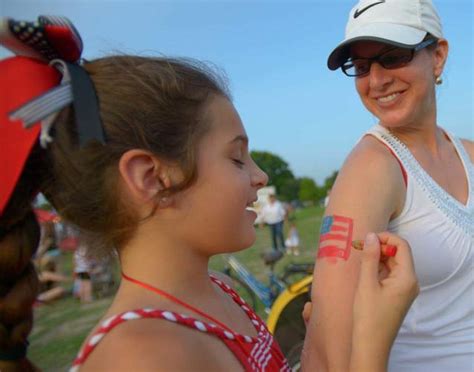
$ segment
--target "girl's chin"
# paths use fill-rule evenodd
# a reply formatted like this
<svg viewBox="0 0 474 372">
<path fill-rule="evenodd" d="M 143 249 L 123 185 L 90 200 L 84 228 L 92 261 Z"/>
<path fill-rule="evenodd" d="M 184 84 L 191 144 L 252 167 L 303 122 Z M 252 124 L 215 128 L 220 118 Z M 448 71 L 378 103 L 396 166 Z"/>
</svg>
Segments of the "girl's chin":
<svg viewBox="0 0 474 372">
<path fill-rule="evenodd" d="M 242 240 L 241 249 L 239 250 L 244 250 L 251 247 L 255 242 L 256 240 L 256 234 L 255 229 L 252 225 L 251 229 L 253 230 L 245 234 L 245 238 L 243 239 Z"/>
</svg>

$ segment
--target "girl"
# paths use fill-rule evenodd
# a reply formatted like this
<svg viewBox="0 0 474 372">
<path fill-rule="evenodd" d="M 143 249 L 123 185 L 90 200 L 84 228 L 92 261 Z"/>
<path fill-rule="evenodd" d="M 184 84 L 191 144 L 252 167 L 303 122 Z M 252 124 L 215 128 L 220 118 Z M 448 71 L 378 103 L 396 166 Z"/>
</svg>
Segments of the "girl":
<svg viewBox="0 0 474 372">
<path fill-rule="evenodd" d="M 16 331 L 2 340 L 1 368 L 31 368 L 26 359 L 26 336 L 31 325 L 28 296 L 24 290 L 36 279 L 28 261 L 36 247 L 38 233 L 30 203 L 36 191 L 41 190 L 65 219 L 79 227 L 94 243 L 86 245 L 103 254 L 118 251 L 123 278 L 114 300 L 101 321 L 86 340 L 73 365 L 73 370 L 89 371 L 106 370 L 289 370 L 284 356 L 263 323 L 228 285 L 208 272 L 208 259 L 215 254 L 237 252 L 251 245 L 255 239 L 254 221 L 257 215 L 248 209 L 257 198 L 257 191 L 267 183 L 267 177 L 249 156 L 247 136 L 222 79 L 203 65 L 194 61 L 126 56 L 107 57 L 79 65 L 80 39 L 68 21 L 56 18 L 40 19 L 41 33 L 51 48 L 42 58 L 61 57 L 52 67 L 36 59 L 16 57 L 0 62 L 2 80 L 13 76 L 14 88 L 8 92 L 8 107 L 2 107 L 1 137 L 25 144 L 26 151 L 17 146 L 4 156 L 17 167 L 4 181 L 0 195 L 1 245 L 2 283 L 11 283 L 1 296 L 5 306 L 22 293 L 21 311 L 9 318 L 2 312 L 0 321 Z M 393 335 L 417 290 L 409 249 L 403 241 L 391 235 L 381 234 L 378 239 L 372 234 L 366 244 L 364 271 L 359 282 L 360 293 L 355 303 L 358 344 L 352 354 L 354 371 L 372 368 L 385 360 Z M 388 278 L 393 286 L 382 286 L 377 276 L 380 253 L 379 241 L 397 245 L 399 250 Z M 36 118 L 32 130 L 25 130 L 10 117 L 20 115 L 24 124 L 28 125 L 23 112 L 46 112 L 57 101 L 66 106 L 53 120 L 53 131 L 48 132 L 50 117 Z M 366 318 L 368 309 L 383 300 L 388 305 L 382 319 L 390 327 L 381 332 L 374 321 L 381 317 Z M 47 103 L 33 110 L 17 107 L 47 91 Z M 370 340 L 378 336 L 377 356 L 368 353 Z M 313 351 L 310 341 L 305 355 L 311 361 Z M 10 32 L 23 26 L 10 20 Z M 64 94 L 59 101 L 54 99 L 57 90 Z M 4 275 L 3 265 L 12 268 Z"/>
<path fill-rule="evenodd" d="M 389 230 L 408 240 L 413 250 L 421 292 L 402 326 L 392 351 L 390 365 L 391 371 L 472 371 L 474 356 L 474 280 L 472 273 L 474 258 L 474 145 L 472 141 L 457 139 L 438 125 L 436 87 L 443 82 L 441 77 L 448 54 L 448 43 L 443 36 L 440 20 L 431 0 L 387 0 L 383 1 L 361 1 L 351 10 L 346 30 L 346 39 L 329 55 L 328 66 L 332 69 L 341 68 L 345 74 L 355 78 L 355 86 L 363 104 L 380 121 L 357 144 L 345 162 L 334 185 L 326 212 L 328 218 L 335 214 L 349 217 L 354 221 L 354 238 L 363 237 L 369 231 Z M 350 350 L 352 342 L 352 313 L 350 309 L 359 273 L 359 255 L 355 253 L 335 266 L 322 256 L 316 265 L 315 282 L 331 282 L 331 287 L 315 286 L 313 296 L 318 314 L 326 321 L 315 324 L 318 366 L 323 369 L 348 370 L 349 358 L 333 358 L 332 355 L 341 355 L 341 350 Z"/>
</svg>

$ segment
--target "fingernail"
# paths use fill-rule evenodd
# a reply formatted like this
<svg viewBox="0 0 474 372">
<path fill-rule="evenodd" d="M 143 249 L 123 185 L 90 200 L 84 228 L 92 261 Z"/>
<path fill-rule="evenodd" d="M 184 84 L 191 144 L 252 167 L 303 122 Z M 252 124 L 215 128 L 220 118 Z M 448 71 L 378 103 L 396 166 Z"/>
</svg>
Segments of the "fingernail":
<svg viewBox="0 0 474 372">
<path fill-rule="evenodd" d="M 368 233 L 366 237 L 365 242 L 368 244 L 373 244 L 378 241 L 377 235 L 374 233 Z"/>
<path fill-rule="evenodd" d="M 397 246 L 389 245 L 387 245 L 384 250 L 384 255 L 390 257 L 394 257 L 396 254 L 397 250 Z"/>
</svg>

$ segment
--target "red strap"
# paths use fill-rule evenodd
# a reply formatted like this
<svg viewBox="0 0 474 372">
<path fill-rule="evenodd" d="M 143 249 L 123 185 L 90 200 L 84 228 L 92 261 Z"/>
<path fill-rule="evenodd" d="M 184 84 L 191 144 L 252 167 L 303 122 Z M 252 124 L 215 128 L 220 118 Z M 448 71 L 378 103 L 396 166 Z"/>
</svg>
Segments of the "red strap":
<svg viewBox="0 0 474 372">
<path fill-rule="evenodd" d="M 371 134 L 368 134 L 375 138 L 387 148 L 397 161 L 400 167 L 404 181 L 405 187 L 407 187 L 408 180 L 406 171 L 401 162 L 394 152 L 386 143 L 382 141 L 377 137 Z"/>
<path fill-rule="evenodd" d="M 170 294 L 160 289 L 138 280 L 128 276 L 122 272 L 123 278 L 146 289 L 156 293 L 161 296 L 190 310 L 195 313 L 200 315 L 205 318 L 218 325 L 229 332 L 234 333 L 227 326 L 215 319 L 209 315 L 194 307 L 177 298 Z"/>
</svg>

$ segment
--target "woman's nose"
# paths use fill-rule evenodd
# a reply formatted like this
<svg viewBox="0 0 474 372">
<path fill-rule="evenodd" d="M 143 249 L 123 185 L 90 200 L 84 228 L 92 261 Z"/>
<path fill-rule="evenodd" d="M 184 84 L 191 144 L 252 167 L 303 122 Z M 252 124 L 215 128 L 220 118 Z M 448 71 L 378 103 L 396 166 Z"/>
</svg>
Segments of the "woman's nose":
<svg viewBox="0 0 474 372">
<path fill-rule="evenodd" d="M 390 71 L 381 66 L 379 63 L 375 62 L 374 61 L 371 65 L 368 76 L 369 77 L 369 81 L 370 87 L 374 89 L 382 87 L 388 83 L 390 83 L 392 79 Z"/>
</svg>

